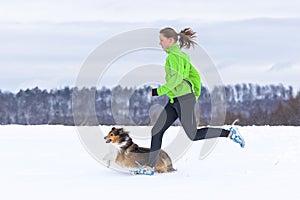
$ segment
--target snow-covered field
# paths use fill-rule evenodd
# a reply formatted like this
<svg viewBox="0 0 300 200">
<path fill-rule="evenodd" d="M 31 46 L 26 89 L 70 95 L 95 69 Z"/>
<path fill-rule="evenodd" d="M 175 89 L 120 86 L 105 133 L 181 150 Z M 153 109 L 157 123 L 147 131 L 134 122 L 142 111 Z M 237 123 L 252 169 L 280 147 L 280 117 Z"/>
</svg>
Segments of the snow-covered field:
<svg viewBox="0 0 300 200">
<path fill-rule="evenodd" d="M 135 176 L 107 168 L 93 158 L 82 145 L 75 127 L 59 126 L 26 126 L 13 125 L 9 126 L 0 126 L 0 198 L 4 200 L 15 199 L 33 200 L 58 199 L 117 199 L 121 200 L 128 199 L 228 199 L 300 199 L 300 127 L 258 127 L 252 126 L 239 128 L 246 140 L 246 148 L 242 149 L 236 144 L 229 140 L 224 138 L 219 139 L 217 144 L 211 154 L 204 159 L 199 159 L 199 154 L 203 141 L 194 142 L 185 154 L 174 165 L 178 172 L 167 174 L 156 174 L 152 177 L 146 176 Z M 179 127 L 171 127 L 166 131 L 165 143 L 170 139 L 169 135 Z M 130 131 L 135 127 L 124 127 Z M 108 131 L 111 127 L 101 127 Z M 148 130 L 150 135 L 150 126 Z"/>
</svg>

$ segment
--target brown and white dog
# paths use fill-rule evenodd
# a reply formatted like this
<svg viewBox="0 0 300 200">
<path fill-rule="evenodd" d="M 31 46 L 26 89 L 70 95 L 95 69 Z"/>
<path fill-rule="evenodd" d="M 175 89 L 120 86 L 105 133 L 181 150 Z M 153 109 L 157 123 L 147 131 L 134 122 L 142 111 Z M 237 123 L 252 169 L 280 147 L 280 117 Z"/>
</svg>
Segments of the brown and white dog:
<svg viewBox="0 0 300 200">
<path fill-rule="evenodd" d="M 129 135 L 127 131 L 126 130 L 125 132 L 123 128 L 115 128 L 114 126 L 104 139 L 106 140 L 106 143 L 110 143 L 114 145 L 118 148 L 118 152 L 116 157 L 115 162 L 121 166 L 133 169 L 138 169 L 137 165 L 134 161 L 138 161 L 140 164 L 145 165 L 148 159 L 149 154 L 150 150 L 149 148 L 140 147 L 132 141 L 132 139 Z M 175 170 L 172 165 L 172 162 L 170 158 L 166 152 L 160 149 L 160 153 L 155 166 L 154 170 L 157 172 L 161 173 L 175 171 Z"/>
</svg>

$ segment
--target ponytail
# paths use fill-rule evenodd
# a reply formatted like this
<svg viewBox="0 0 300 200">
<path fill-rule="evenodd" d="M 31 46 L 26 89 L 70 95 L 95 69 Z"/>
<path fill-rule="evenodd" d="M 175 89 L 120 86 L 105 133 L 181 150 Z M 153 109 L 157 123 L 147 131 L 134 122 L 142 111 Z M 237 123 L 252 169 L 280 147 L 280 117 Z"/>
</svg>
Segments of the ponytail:
<svg viewBox="0 0 300 200">
<path fill-rule="evenodd" d="M 164 35 L 164 36 L 168 38 L 172 37 L 177 43 L 179 37 L 179 44 L 180 48 L 185 48 L 189 49 L 192 45 L 193 47 L 197 44 L 194 38 L 196 37 L 195 34 L 197 32 L 193 32 L 191 28 L 186 28 L 182 30 L 178 33 L 173 29 L 169 27 L 168 27 L 161 30 L 160 29 L 160 33 Z"/>
<path fill-rule="evenodd" d="M 193 48 L 197 44 L 194 38 L 196 37 L 195 34 L 197 32 L 193 32 L 191 28 L 186 28 L 182 30 L 177 34 L 180 36 L 179 41 L 180 48 L 184 47 L 185 48 L 189 49 L 191 46 L 192 44 Z"/>
</svg>

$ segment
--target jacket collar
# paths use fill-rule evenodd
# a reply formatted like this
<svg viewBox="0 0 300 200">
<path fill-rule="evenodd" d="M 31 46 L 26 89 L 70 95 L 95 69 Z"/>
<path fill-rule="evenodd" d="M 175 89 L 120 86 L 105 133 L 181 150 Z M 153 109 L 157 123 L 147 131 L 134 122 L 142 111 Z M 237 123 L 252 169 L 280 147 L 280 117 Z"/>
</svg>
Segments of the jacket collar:
<svg viewBox="0 0 300 200">
<path fill-rule="evenodd" d="M 169 55 L 170 52 L 180 52 L 181 51 L 179 45 L 176 43 L 172 44 L 167 50 L 166 48 L 166 51 Z"/>
</svg>

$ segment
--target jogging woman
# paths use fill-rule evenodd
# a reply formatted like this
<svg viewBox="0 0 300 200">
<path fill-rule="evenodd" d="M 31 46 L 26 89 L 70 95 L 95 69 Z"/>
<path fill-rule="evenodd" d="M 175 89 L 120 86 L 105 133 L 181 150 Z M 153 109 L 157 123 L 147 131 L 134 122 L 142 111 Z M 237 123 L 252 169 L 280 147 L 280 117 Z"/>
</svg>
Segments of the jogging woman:
<svg viewBox="0 0 300 200">
<path fill-rule="evenodd" d="M 233 141 L 237 143 L 243 148 L 245 144 L 244 140 L 238 131 L 238 130 L 232 127 L 228 130 L 224 129 L 205 127 L 197 130 L 197 126 L 194 113 L 194 107 L 200 95 L 201 89 L 201 82 L 200 75 L 190 62 L 189 56 L 180 49 L 183 48 L 189 48 L 197 44 L 194 40 L 196 34 L 190 28 L 186 28 L 178 33 L 173 29 L 168 27 L 161 30 L 159 35 L 161 48 L 168 54 L 165 64 L 165 77 L 166 83 L 158 88 L 153 88 L 151 92 L 151 96 L 158 96 L 167 95 L 170 99 L 160 114 L 151 131 L 152 136 L 151 141 L 151 145 L 149 157 L 147 164 L 137 171 L 137 173 L 152 175 L 154 172 L 154 168 L 161 148 L 163 136 L 165 132 L 173 123 L 178 117 L 188 137 L 193 141 L 219 137 L 229 138 Z"/>
</svg>

